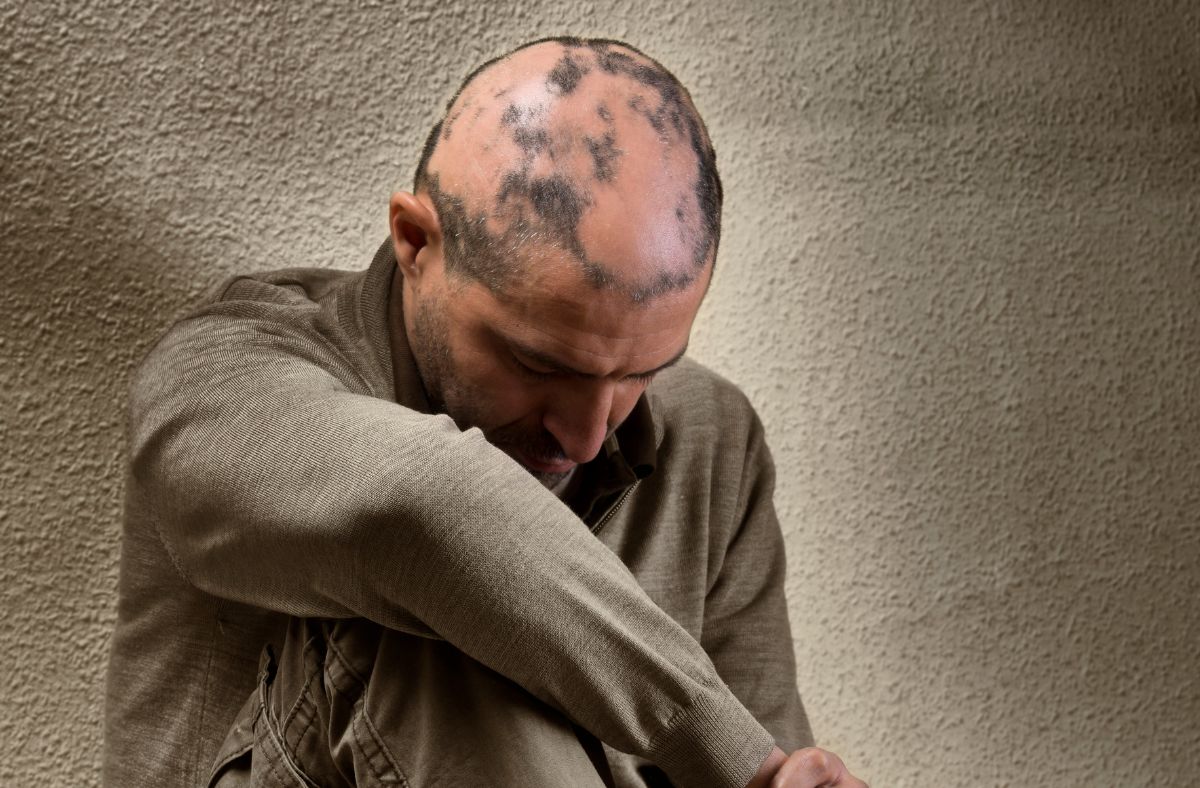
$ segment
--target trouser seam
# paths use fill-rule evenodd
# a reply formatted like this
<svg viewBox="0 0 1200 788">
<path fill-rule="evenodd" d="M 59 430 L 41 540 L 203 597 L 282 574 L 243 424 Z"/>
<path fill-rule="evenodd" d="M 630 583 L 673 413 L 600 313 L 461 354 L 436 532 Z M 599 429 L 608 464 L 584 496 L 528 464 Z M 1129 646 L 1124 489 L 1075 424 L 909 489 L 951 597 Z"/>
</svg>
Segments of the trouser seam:
<svg viewBox="0 0 1200 788">
<path fill-rule="evenodd" d="M 354 669 L 335 643 L 331 633 L 326 642 L 328 651 L 342 670 L 360 686 L 361 691 L 354 705 L 356 711 L 351 722 L 352 729 L 357 727 L 356 721 L 360 721 L 367 730 L 374 745 L 393 770 L 404 786 L 409 786 L 409 782 L 395 757 L 390 751 L 367 713 L 365 702 L 367 683 Z M 363 746 L 357 733 L 354 737 L 355 744 L 363 756 L 364 761 L 377 781 L 383 782 L 383 776 Z M 347 696 L 345 690 L 338 686 L 337 678 L 332 672 L 326 671 L 332 691 Z"/>
<path fill-rule="evenodd" d="M 317 715 L 310 713 L 305 724 L 295 736 L 294 751 L 293 757 L 298 761 L 298 754 L 304 738 L 312 727 Z"/>
<path fill-rule="evenodd" d="M 307 721 L 301 729 L 294 735 L 294 749 L 298 752 L 305 736 L 311 728 L 316 718 L 313 708 L 314 704 L 312 690 L 313 681 L 319 676 L 319 668 L 309 675 L 299 693 L 280 726 L 280 732 L 285 745 L 288 739 L 287 732 L 289 728 L 294 722 L 303 703 L 307 700 L 310 710 Z M 310 637 L 306 640 L 301 657 L 301 664 L 307 667 L 310 663 L 308 659 L 310 653 L 315 650 L 315 638 Z"/>
<path fill-rule="evenodd" d="M 268 767 L 273 777 L 282 785 L 286 785 L 289 781 L 279 772 L 278 767 L 279 766 L 278 759 L 267 756 L 267 763 Z"/>
<path fill-rule="evenodd" d="M 268 748 L 263 753 L 270 771 L 282 785 L 297 784 L 304 786 L 314 786 L 315 784 L 293 760 L 289 754 L 283 728 L 273 716 L 268 695 L 271 685 L 276 677 L 273 673 L 276 667 L 268 667 L 260 679 L 259 694 L 259 720 L 266 731 L 265 742 Z M 269 666 L 277 666 L 270 645 L 265 648 Z M 281 767 L 290 775 L 290 780 L 286 779 L 279 771 Z M 269 750 L 275 750 L 273 755 Z"/>
</svg>

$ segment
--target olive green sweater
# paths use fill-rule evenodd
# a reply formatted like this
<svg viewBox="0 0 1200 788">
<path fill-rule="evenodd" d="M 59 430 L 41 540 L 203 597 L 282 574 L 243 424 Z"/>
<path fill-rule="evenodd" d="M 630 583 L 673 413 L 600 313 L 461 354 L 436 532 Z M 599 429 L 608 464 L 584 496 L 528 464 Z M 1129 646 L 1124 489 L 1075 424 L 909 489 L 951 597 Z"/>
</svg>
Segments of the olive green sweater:
<svg viewBox="0 0 1200 788">
<path fill-rule="evenodd" d="M 155 345 L 136 374 L 130 394 L 127 478 L 117 625 L 109 665 L 106 716 L 105 783 L 113 787 L 204 785 L 231 720 L 253 687 L 261 647 L 280 639 L 289 616 L 368 619 L 401 631 L 443 639 L 563 712 L 615 749 L 657 763 L 677 786 L 744 786 L 777 740 L 786 750 L 812 741 L 799 699 L 783 589 L 784 553 L 772 502 L 773 471 L 758 418 L 737 388 L 693 362 L 683 362 L 654 381 L 641 404 L 657 465 L 595 531 L 475 429 L 460 431 L 447 416 L 424 413 L 424 398 L 402 336 L 393 349 L 387 316 L 394 261 L 386 243 L 367 271 L 295 269 L 232 279 Z"/>
</svg>

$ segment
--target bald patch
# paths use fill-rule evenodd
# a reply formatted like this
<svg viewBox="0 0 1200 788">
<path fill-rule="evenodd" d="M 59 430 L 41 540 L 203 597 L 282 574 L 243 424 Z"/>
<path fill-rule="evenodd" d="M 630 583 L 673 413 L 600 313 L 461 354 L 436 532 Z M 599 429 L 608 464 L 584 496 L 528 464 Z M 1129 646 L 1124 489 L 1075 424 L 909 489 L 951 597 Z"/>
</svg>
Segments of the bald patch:
<svg viewBox="0 0 1200 788">
<path fill-rule="evenodd" d="M 478 71 L 449 108 L 439 134 L 432 134 L 422 161 L 428 160 L 430 192 L 443 226 L 448 270 L 474 277 L 493 289 L 502 288 L 515 272 L 504 272 L 504 261 L 479 246 L 518 252 L 517 238 L 545 243 L 571 253 L 588 281 L 598 288 L 621 288 L 636 302 L 691 285 L 714 255 L 718 233 L 720 195 L 711 146 L 685 90 L 655 61 L 607 42 L 570 41 L 529 46 Z M 625 250 L 603 240 L 626 226 L 655 227 L 656 238 L 634 239 Z M 640 225 L 623 218 L 630 210 L 647 219 Z M 521 254 L 503 255 L 511 269 Z"/>
</svg>

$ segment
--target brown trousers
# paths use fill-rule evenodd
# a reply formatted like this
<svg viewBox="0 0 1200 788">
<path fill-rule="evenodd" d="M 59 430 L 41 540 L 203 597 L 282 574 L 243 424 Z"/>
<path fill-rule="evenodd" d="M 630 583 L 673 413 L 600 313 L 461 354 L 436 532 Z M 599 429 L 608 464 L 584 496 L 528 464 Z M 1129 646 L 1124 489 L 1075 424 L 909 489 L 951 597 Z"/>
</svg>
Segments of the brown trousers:
<svg viewBox="0 0 1200 788">
<path fill-rule="evenodd" d="M 599 742 L 572 724 L 565 716 L 445 642 L 394 632 L 363 620 L 322 621 L 295 619 L 279 653 L 264 649 L 257 691 L 247 700 L 222 747 L 209 788 L 320 786 L 330 788 L 346 786 L 502 786 L 602 788 L 611 781 Z"/>
</svg>

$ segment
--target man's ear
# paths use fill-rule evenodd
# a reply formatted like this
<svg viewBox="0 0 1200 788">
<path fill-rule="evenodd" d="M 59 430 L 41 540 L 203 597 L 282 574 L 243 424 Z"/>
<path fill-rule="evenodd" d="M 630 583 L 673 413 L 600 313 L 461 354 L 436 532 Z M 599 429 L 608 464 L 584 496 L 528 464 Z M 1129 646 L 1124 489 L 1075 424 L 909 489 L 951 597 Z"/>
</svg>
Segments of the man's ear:
<svg viewBox="0 0 1200 788">
<path fill-rule="evenodd" d="M 440 229 L 436 216 L 429 206 L 412 193 L 400 191 L 392 194 L 389 203 L 389 225 L 396 259 L 406 279 L 416 280 L 420 277 L 424 263 L 428 257 L 430 245 L 440 246 Z"/>
</svg>

